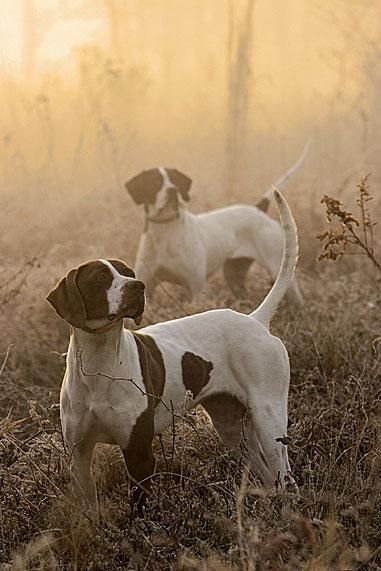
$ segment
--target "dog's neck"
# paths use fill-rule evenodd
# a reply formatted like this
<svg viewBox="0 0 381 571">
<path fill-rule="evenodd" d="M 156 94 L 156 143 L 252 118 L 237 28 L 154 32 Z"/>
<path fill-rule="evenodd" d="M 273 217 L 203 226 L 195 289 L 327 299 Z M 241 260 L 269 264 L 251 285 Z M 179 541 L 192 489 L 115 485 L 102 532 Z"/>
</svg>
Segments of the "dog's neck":
<svg viewBox="0 0 381 571">
<path fill-rule="evenodd" d="M 151 217 L 148 215 L 146 215 L 146 223 L 150 222 L 154 224 L 166 224 L 180 219 L 180 214 L 181 213 L 178 212 L 170 214 L 167 216 L 163 216 L 159 218 Z"/>
<path fill-rule="evenodd" d="M 163 228 L 163 231 L 168 231 L 168 228 L 175 228 L 185 222 L 186 216 L 190 213 L 187 209 L 179 205 L 177 213 L 172 211 L 167 213 L 166 214 L 165 210 L 161 213 L 160 217 L 150 216 L 146 210 L 145 215 L 145 226 L 144 231 L 151 230 L 159 231 Z"/>
<path fill-rule="evenodd" d="M 83 376 L 100 371 L 106 374 L 112 374 L 118 364 L 121 345 L 127 331 L 123 327 L 123 320 L 118 320 L 113 327 L 107 329 L 102 332 L 92 333 L 76 328 L 72 328 L 68 355 L 75 360 L 77 370 L 81 372 Z"/>
</svg>

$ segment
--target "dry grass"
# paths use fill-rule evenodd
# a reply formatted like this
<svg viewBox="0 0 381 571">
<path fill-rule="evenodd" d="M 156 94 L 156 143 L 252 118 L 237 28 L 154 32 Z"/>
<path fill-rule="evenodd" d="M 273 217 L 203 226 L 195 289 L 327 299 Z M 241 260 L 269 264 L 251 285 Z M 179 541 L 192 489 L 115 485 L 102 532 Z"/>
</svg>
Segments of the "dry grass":
<svg viewBox="0 0 381 571">
<path fill-rule="evenodd" d="M 154 443 L 159 468 L 154 478 L 153 497 L 146 506 L 144 516 L 131 519 L 129 493 L 122 457 L 115 447 L 99 446 L 96 456 L 96 472 L 101 504 L 101 522 L 97 526 L 85 518 L 69 492 L 68 457 L 62 442 L 56 406 L 64 365 L 61 355 L 67 344 L 67 329 L 42 302 L 45 291 L 38 282 L 51 283 L 63 270 L 63 262 L 49 257 L 31 271 L 15 295 L 5 306 L 0 319 L 2 350 L 0 354 L 0 561 L 10 564 L 3 569 L 58 569 L 67 568 L 126 569 L 258 569 L 285 570 L 378 569 L 381 564 L 380 412 L 381 392 L 379 320 L 381 299 L 378 285 L 371 274 L 343 271 L 345 264 L 323 267 L 318 280 L 314 274 L 305 271 L 301 281 L 309 307 L 297 313 L 284 302 L 274 321 L 272 329 L 284 339 L 291 357 L 292 379 L 290 398 L 290 456 L 295 476 L 301 487 L 301 496 L 264 494 L 255 479 L 245 471 L 244 458 L 235 458 L 223 448 L 207 418 L 200 410 L 191 413 Z M 147 310 L 147 320 L 161 320 L 208 308 L 230 305 L 245 312 L 263 296 L 270 284 L 258 270 L 251 277 L 250 301 L 232 301 L 218 276 L 209 284 L 207 292 L 194 303 L 181 302 L 179 291 L 171 291 L 179 300 L 177 304 L 163 290 Z M 14 274 L 21 277 L 19 261 Z"/>
</svg>

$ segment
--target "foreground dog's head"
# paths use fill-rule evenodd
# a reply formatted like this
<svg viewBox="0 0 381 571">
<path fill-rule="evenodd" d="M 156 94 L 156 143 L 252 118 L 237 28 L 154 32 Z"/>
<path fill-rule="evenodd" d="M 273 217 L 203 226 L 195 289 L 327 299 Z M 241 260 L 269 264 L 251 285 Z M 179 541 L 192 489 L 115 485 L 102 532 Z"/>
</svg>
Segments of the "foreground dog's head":
<svg viewBox="0 0 381 571">
<path fill-rule="evenodd" d="M 125 317 L 133 318 L 139 325 L 145 306 L 144 283 L 136 279 L 133 270 L 120 260 L 103 260 L 89 261 L 69 271 L 51 291 L 47 297 L 59 316 L 73 326 L 87 331 L 102 328 Z"/>
<path fill-rule="evenodd" d="M 177 213 L 179 208 L 180 201 L 189 201 L 189 191 L 192 181 L 189 177 L 177 170 L 163 167 L 159 167 L 142 172 L 131 179 L 125 185 L 127 190 L 137 204 L 144 204 L 147 212 L 150 217 L 157 218 L 161 215 L 169 216 Z"/>
</svg>

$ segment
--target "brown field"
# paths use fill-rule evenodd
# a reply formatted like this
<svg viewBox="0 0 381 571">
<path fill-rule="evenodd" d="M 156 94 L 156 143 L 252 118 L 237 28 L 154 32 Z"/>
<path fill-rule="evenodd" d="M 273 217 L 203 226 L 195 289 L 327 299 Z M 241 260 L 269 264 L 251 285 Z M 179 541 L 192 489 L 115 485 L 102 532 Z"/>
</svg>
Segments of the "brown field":
<svg viewBox="0 0 381 571">
<path fill-rule="evenodd" d="M 381 217 L 379 155 L 381 80 L 377 1 L 337 2 L 327 25 L 321 3 L 302 3 L 315 25 L 314 41 L 284 36 L 277 52 L 274 42 L 279 22 L 271 32 L 271 46 L 258 55 L 258 84 L 246 78 L 252 98 L 239 144 L 226 147 L 225 111 L 230 99 L 220 90 L 225 62 L 218 49 L 224 29 L 218 27 L 207 50 L 204 43 L 214 17 L 215 0 L 207 1 L 203 20 L 197 19 L 202 2 L 191 0 L 177 26 L 191 37 L 199 31 L 194 51 L 185 51 L 186 40 L 171 36 L 163 48 L 168 67 L 155 65 L 133 63 L 114 53 L 125 48 L 121 34 L 111 55 L 101 46 L 85 45 L 75 53 L 76 75 L 57 70 L 41 73 L 32 83 L 4 74 L 0 113 L 0 570 L 44 569 L 155 570 L 168 569 L 218 571 L 228 569 L 288 571 L 379 570 L 381 560 L 381 274 L 366 256 L 355 255 L 355 247 L 337 261 L 317 260 L 322 247 L 315 234 L 327 227 L 322 196 L 336 196 L 358 216 L 356 183 L 370 172 L 370 214 L 374 223 Z M 299 310 L 284 299 L 272 323 L 272 331 L 283 339 L 292 361 L 289 403 L 289 457 L 301 495 L 263 493 L 258 480 L 245 469 L 245 443 L 238 458 L 224 449 L 202 409 L 183 414 L 177 424 L 154 441 L 157 466 L 152 493 L 142 516 L 131 515 L 129 487 L 120 450 L 110 446 L 98 446 L 94 465 L 102 516 L 96 525 L 81 512 L 70 490 L 70 458 L 63 444 L 57 406 L 69 331 L 44 299 L 51 288 L 72 266 L 90 258 L 120 258 L 133 265 L 144 216 L 127 194 L 122 183 L 141 169 L 162 164 L 178 168 L 193 177 L 190 209 L 195 212 L 237 202 L 252 204 L 295 161 L 309 137 L 313 137 L 307 161 L 289 182 L 285 192 L 299 228 L 300 252 L 297 274 L 307 304 Z M 248 300 L 234 300 L 219 273 L 210 280 L 205 291 L 193 302 L 185 301 L 181 289 L 165 285 L 147 305 L 143 325 L 223 306 L 249 313 L 262 300 L 271 285 L 265 272 L 255 264 L 249 275 Z M 131 38 L 151 9 L 160 12 L 161 1 L 132 4 L 138 24 L 131 26 Z M 299 55 L 302 45 L 320 66 L 314 74 Z M 228 189 L 226 165 L 233 165 L 229 147 L 240 167 Z M 381 259 L 381 229 L 374 226 L 374 252 Z M 266 20 L 273 12 L 263 4 L 256 17 Z M 360 12 L 373 6 L 368 19 L 360 30 Z M 319 49 L 333 48 L 322 65 Z M 125 24 L 129 13 L 116 1 Z M 256 28 L 265 47 L 265 26 Z M 268 63 L 270 80 L 259 78 Z M 291 82 L 284 61 L 296 72 Z M 153 35 L 154 51 L 164 38 Z M 289 0 L 295 17 L 300 3 Z M 179 61 L 168 56 L 178 51 Z"/>
<path fill-rule="evenodd" d="M 0 560 L 12 563 L 12 569 L 94 568 L 99 569 L 165 569 L 176 563 L 178 569 L 378 569 L 381 564 L 379 548 L 381 539 L 380 438 L 380 283 L 367 261 L 313 262 L 319 246 L 313 235 L 304 239 L 314 222 L 307 215 L 300 224 L 302 256 L 298 271 L 307 302 L 304 310 L 297 310 L 284 301 L 271 327 L 285 342 L 291 356 L 292 378 L 289 402 L 291 463 L 301 490 L 301 496 L 262 494 L 258 482 L 245 472 L 244 453 L 239 461 L 224 449 L 202 410 L 187 414 L 154 445 L 159 466 L 152 497 L 143 516 L 130 521 L 129 492 L 122 458 L 118 450 L 108 446 L 98 448 L 95 471 L 100 495 L 102 520 L 95 526 L 82 515 L 69 492 L 68 464 L 70 460 L 63 447 L 56 407 L 65 362 L 59 353 L 66 351 L 69 332 L 43 299 L 58 277 L 80 260 L 109 255 L 132 259 L 142 222 L 136 208 L 131 206 L 121 188 L 112 196 L 98 196 L 88 212 L 88 204 L 78 204 L 74 216 L 55 214 L 51 242 L 37 260 L 33 260 L 35 233 L 20 226 L 13 228 L 12 241 L 23 240 L 26 254 L 17 258 L 12 254 L 3 258 L 2 314 L 0 318 L 1 366 L 0 381 L 0 454 L 1 461 Z M 255 267 L 250 276 L 250 300 L 232 300 L 220 275 L 211 280 L 206 291 L 193 304 L 182 300 L 180 290 L 160 291 L 157 299 L 147 305 L 146 323 L 168 319 L 214 307 L 231 307 L 247 312 L 262 299 L 270 285 L 263 271 Z M 295 204 L 291 189 L 290 200 Z"/>
</svg>

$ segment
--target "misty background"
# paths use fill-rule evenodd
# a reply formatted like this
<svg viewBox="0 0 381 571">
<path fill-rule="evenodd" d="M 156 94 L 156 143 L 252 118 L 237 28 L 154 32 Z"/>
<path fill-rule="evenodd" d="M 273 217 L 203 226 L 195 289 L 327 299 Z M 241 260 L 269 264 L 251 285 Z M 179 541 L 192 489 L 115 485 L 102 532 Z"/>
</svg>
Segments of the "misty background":
<svg viewBox="0 0 381 571">
<path fill-rule="evenodd" d="M 381 4 L 374 0 L 39 0 L 2 0 L 0 7 L 0 54 L 1 76 L 0 123 L 0 256 L 21 256 L 65 248 L 65 254 L 83 259 L 100 250 L 134 258 L 137 243 L 142 227 L 142 214 L 124 190 L 124 182 L 143 168 L 161 165 L 178 168 L 193 178 L 191 210 L 197 211 L 239 201 L 254 204 L 265 190 L 297 159 L 308 139 L 312 140 L 308 157 L 299 172 L 290 180 L 286 192 L 301 231 L 303 249 L 325 220 L 319 198 L 327 192 L 351 200 L 351 194 L 360 177 L 371 172 L 371 187 L 376 196 L 380 179 L 381 67 Z"/>
</svg>

